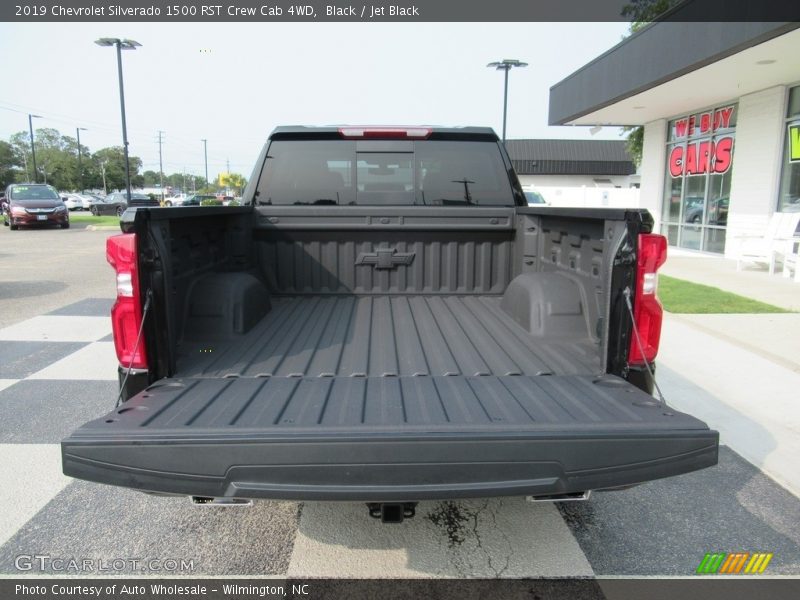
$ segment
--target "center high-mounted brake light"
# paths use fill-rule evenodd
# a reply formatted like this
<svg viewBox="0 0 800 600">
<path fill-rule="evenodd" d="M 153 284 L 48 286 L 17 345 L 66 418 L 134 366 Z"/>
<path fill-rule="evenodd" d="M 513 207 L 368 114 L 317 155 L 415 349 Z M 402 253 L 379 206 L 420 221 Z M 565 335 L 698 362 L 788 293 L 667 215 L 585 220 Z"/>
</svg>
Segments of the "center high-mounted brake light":
<svg viewBox="0 0 800 600">
<path fill-rule="evenodd" d="M 432 129 L 428 127 L 340 127 L 339 132 L 342 137 L 350 139 L 427 139 L 432 134 Z"/>
<path fill-rule="evenodd" d="M 116 354 L 121 365 L 126 368 L 147 369 L 147 359 L 143 343 L 136 345 L 142 321 L 142 306 L 140 296 L 137 259 L 138 253 L 136 234 L 119 234 L 107 238 L 106 251 L 107 260 L 116 271 L 117 291 L 117 298 L 112 310 L 112 328 Z"/>
<path fill-rule="evenodd" d="M 663 317 L 663 308 L 657 296 L 657 271 L 667 259 L 667 241 L 664 236 L 656 234 L 640 234 L 638 238 L 638 248 L 635 297 L 633 311 L 635 325 L 639 333 L 639 341 L 632 335 L 629 350 L 629 365 L 640 365 L 654 361 L 658 351 Z"/>
</svg>

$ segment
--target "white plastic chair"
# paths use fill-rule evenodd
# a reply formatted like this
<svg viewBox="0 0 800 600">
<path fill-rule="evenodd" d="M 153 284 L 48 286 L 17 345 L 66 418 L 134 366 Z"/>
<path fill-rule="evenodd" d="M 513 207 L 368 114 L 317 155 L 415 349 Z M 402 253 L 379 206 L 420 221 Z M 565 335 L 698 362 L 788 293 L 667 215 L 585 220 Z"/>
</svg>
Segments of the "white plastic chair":
<svg viewBox="0 0 800 600">
<path fill-rule="evenodd" d="M 750 235 L 746 234 L 735 236 L 742 239 L 737 258 L 737 270 L 741 270 L 742 264 L 746 262 L 751 263 L 768 264 L 770 274 L 774 274 L 777 256 L 786 254 L 787 244 L 791 244 L 796 229 L 800 220 L 800 212 L 782 213 L 776 212 L 771 217 L 766 230 L 762 235 Z"/>
<path fill-rule="evenodd" d="M 800 262 L 800 238 L 795 238 L 786 244 L 787 246 L 782 254 L 783 268 L 782 273 L 783 277 L 790 278 L 790 271 L 793 271 L 793 278 L 795 283 L 800 283 L 800 269 L 798 269 L 798 265 Z"/>
</svg>

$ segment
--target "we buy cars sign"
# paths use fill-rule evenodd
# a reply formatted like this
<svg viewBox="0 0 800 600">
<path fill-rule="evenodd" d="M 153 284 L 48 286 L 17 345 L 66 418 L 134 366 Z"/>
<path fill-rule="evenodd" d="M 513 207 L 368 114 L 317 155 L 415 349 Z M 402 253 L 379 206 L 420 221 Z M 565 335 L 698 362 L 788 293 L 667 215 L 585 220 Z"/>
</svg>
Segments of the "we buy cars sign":
<svg viewBox="0 0 800 600">
<path fill-rule="evenodd" d="M 669 161 L 669 169 L 672 177 L 678 177 L 682 175 L 698 175 L 708 173 L 722 174 L 730 169 L 732 163 L 733 135 L 716 137 L 712 140 L 690 141 L 683 145 L 674 146 L 670 152 Z M 679 139 L 686 139 L 702 135 L 710 135 L 720 129 L 729 129 L 734 108 L 731 106 L 695 115 L 692 115 L 676 120 L 674 126 L 674 138 Z"/>
</svg>

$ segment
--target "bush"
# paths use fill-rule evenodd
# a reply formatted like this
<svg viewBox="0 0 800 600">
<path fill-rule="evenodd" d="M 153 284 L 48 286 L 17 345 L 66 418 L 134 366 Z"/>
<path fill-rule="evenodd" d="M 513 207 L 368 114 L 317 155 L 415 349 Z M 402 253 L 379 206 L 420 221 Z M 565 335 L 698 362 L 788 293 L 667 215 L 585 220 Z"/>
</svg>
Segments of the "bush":
<svg viewBox="0 0 800 600">
<path fill-rule="evenodd" d="M 222 201 L 213 199 L 205 199 L 207 200 L 202 200 L 200 203 L 201 206 L 223 206 Z"/>
</svg>

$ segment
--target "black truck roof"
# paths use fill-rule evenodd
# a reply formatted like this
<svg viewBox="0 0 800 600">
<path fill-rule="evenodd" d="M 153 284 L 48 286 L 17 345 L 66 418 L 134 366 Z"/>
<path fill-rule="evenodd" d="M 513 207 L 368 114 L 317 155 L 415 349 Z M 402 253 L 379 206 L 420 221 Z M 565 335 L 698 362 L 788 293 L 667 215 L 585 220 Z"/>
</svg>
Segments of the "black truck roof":
<svg viewBox="0 0 800 600">
<path fill-rule="evenodd" d="M 330 139 L 350 139 L 341 133 L 342 130 L 357 129 L 380 130 L 395 131 L 405 129 L 414 130 L 429 129 L 431 133 L 424 139 L 445 140 L 484 141 L 499 141 L 499 138 L 491 127 L 443 127 L 421 126 L 376 126 L 354 125 L 339 125 L 335 126 L 280 126 L 275 128 L 268 138 L 270 140 Z M 380 139 L 379 135 L 372 135 L 370 139 Z M 412 136 L 407 139 L 414 139 Z"/>
</svg>

